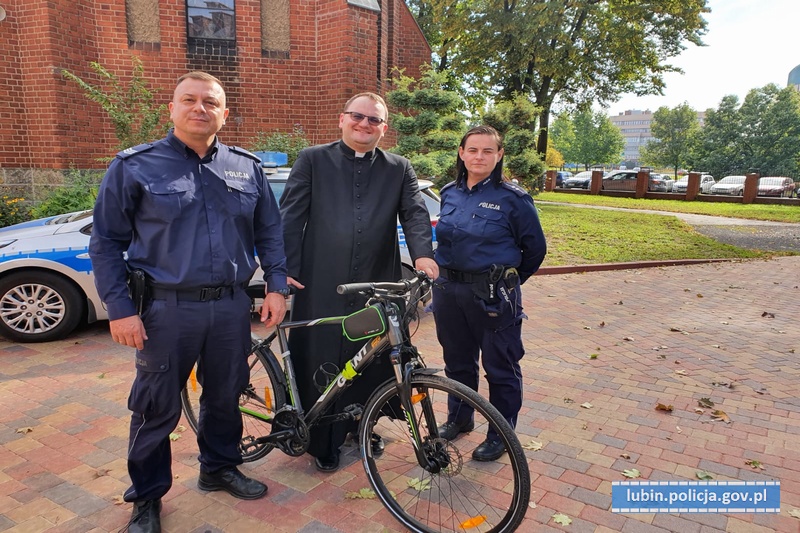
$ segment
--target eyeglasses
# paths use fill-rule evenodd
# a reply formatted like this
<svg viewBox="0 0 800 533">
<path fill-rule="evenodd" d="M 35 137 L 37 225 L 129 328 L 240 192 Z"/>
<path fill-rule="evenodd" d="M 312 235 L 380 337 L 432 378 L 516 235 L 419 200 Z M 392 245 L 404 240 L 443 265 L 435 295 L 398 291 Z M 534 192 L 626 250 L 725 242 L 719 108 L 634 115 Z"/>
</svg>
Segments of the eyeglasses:
<svg viewBox="0 0 800 533">
<path fill-rule="evenodd" d="M 345 111 L 344 114 L 349 115 L 352 120 L 357 123 L 361 122 L 366 118 L 371 126 L 378 126 L 386 122 L 383 118 L 372 116 L 365 115 L 357 112 Z"/>
</svg>

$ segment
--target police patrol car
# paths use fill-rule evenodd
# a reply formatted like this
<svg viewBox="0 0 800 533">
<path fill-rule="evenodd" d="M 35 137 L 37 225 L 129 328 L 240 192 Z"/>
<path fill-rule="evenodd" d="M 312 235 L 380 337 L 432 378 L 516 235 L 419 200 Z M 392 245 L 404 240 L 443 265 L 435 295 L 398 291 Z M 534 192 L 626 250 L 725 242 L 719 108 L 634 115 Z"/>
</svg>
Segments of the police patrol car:
<svg viewBox="0 0 800 533">
<path fill-rule="evenodd" d="M 88 254 L 88 246 L 92 228 L 92 211 L 88 210 L 39 219 L 0 229 L 0 335 L 18 342 L 41 342 L 62 339 L 71 333 L 79 324 L 105 320 L 108 316 L 95 287 L 91 264 Z M 435 226 L 439 211 L 439 199 L 429 181 L 420 180 L 420 187 L 431 215 L 432 226 Z M 279 199 L 285 185 L 289 169 L 265 169 L 275 196 Z M 398 223 L 398 228 L 404 274 L 409 277 L 414 273 L 402 230 Z M 260 269 L 251 282 L 252 294 L 264 294 Z"/>
</svg>

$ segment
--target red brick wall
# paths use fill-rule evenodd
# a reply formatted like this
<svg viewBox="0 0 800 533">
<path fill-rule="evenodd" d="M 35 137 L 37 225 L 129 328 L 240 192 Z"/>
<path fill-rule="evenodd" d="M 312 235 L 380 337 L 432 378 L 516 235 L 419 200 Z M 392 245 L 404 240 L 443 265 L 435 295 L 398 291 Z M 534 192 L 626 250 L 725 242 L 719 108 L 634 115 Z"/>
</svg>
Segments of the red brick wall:
<svg viewBox="0 0 800 533">
<path fill-rule="evenodd" d="M 290 131 L 295 123 L 303 127 L 313 144 L 338 139 L 338 115 L 344 102 L 358 91 L 386 92 L 383 83 L 394 65 L 405 67 L 407 74 L 414 75 L 422 63 L 429 61 L 431 51 L 402 0 L 383 0 L 380 13 L 348 5 L 345 0 L 291 0 L 290 5 L 291 49 L 287 57 L 261 56 L 260 0 L 236 0 L 237 50 L 235 57 L 193 56 L 186 51 L 185 0 L 160 0 L 161 42 L 157 45 L 128 45 L 124 1 L 104 2 L 97 0 L 3 0 L 9 16 L 0 25 L 0 116 L 13 118 L 0 122 L 0 168 L 103 168 L 96 158 L 110 155 L 117 141 L 101 107 L 85 98 L 77 85 L 62 78 L 61 69 L 68 69 L 87 81 L 98 82 L 88 63 L 95 60 L 127 82 L 132 69 L 131 54 L 143 59 L 145 74 L 160 101 L 168 102 L 176 79 L 188 70 L 203 69 L 219 77 L 225 85 L 231 116 L 219 135 L 225 143 L 247 145 L 259 131 L 275 130 Z"/>
</svg>

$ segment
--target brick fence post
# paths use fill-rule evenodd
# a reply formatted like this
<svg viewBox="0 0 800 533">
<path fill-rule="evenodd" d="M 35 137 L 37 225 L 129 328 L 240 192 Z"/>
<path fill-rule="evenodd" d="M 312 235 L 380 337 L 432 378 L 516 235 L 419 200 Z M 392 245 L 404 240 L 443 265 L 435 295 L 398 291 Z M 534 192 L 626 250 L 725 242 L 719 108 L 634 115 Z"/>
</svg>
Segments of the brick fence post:
<svg viewBox="0 0 800 533">
<path fill-rule="evenodd" d="M 746 173 L 743 192 L 742 203 L 747 204 L 753 203 L 753 202 L 757 195 L 758 189 L 758 182 L 760 174 L 757 172 Z"/>
</svg>

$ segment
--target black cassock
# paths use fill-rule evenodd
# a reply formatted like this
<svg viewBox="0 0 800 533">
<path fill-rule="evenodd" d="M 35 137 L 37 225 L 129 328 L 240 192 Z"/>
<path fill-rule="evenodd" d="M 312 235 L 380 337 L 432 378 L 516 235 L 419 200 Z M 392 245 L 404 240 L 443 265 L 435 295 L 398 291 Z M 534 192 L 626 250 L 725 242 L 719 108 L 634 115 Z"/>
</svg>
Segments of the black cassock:
<svg viewBox="0 0 800 533">
<path fill-rule="evenodd" d="M 358 295 L 340 295 L 335 291 L 338 284 L 371 281 L 397 281 L 402 277 L 397 232 L 398 217 L 402 225 L 411 258 L 433 257 L 430 217 L 418 188 L 417 178 L 407 159 L 376 149 L 360 158 L 341 141 L 302 150 L 293 167 L 280 202 L 289 275 L 306 286 L 293 297 L 292 320 L 298 320 L 350 314 L 364 307 L 365 299 Z M 324 362 L 333 362 L 340 370 L 364 343 L 352 343 L 344 338 L 340 326 L 318 326 L 291 330 L 289 344 L 299 384 L 302 404 L 307 411 L 321 394 L 314 384 L 314 374 Z M 353 403 L 364 404 L 377 386 L 394 375 L 387 357 L 381 357 L 361 375 L 336 404 L 336 412 Z M 354 425 L 341 423 L 312 429 L 309 453 L 317 457 L 331 456 L 345 440 L 347 432 L 355 429 Z"/>
</svg>

